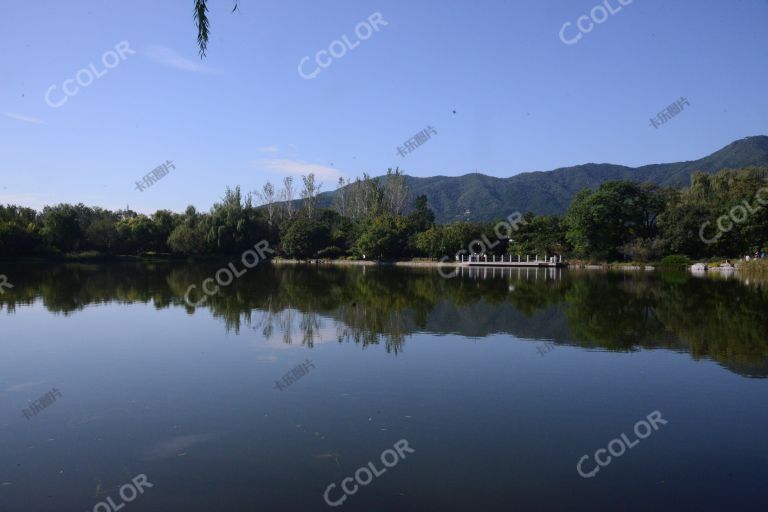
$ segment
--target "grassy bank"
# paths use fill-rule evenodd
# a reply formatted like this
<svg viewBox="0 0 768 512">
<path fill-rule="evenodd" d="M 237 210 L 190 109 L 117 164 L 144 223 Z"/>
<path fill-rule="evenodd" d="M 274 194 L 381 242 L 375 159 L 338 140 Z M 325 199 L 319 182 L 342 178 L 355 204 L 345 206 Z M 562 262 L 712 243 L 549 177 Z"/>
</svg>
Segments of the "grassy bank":
<svg viewBox="0 0 768 512">
<path fill-rule="evenodd" d="M 761 259 L 757 260 L 752 260 L 748 262 L 744 261 L 740 261 L 738 264 L 739 273 L 746 277 L 761 277 L 763 278 L 768 277 L 768 259 Z"/>
</svg>

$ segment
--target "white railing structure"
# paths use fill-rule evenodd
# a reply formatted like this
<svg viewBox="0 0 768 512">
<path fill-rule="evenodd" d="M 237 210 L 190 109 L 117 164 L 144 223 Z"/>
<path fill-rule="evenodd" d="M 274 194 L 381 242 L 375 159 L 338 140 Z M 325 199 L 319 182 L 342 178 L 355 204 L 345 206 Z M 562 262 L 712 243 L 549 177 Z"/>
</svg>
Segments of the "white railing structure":
<svg viewBox="0 0 768 512">
<path fill-rule="evenodd" d="M 500 255 L 502 256 L 475 253 L 466 256 L 462 255 L 457 256 L 457 261 L 461 263 L 475 263 L 492 264 L 496 263 L 517 266 L 535 265 L 556 266 L 563 263 L 562 255 L 554 255 L 550 256 L 545 254 L 541 259 L 537 253 L 532 260 L 530 255 L 526 255 L 524 261 L 521 255 L 514 256 L 510 255 Z"/>
</svg>

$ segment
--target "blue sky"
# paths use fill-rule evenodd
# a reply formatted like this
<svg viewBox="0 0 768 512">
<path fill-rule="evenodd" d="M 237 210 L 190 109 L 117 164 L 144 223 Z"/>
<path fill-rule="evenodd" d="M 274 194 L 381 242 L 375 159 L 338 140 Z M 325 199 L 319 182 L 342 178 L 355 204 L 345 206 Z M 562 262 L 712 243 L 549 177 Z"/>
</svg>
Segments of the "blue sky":
<svg viewBox="0 0 768 512">
<path fill-rule="evenodd" d="M 211 39 L 206 60 L 198 59 L 191 0 L 96 1 L 10 0 L 4 4 L 0 43 L 0 202 L 36 207 L 65 201 L 150 212 L 164 207 L 179 211 L 191 204 L 207 210 L 229 184 L 253 191 L 269 180 L 315 172 L 327 191 L 334 188 L 338 176 L 377 175 L 396 165 L 413 176 L 460 175 L 475 171 L 501 177 L 589 162 L 609 162 L 634 166 L 700 158 L 739 138 L 768 133 L 767 0 L 636 0 L 623 7 L 619 0 L 606 0 L 616 12 L 572 45 L 563 44 L 558 33 L 567 21 L 566 38 L 578 35 L 577 19 L 601 3 L 596 0 L 439 1 L 371 0 L 240 0 L 239 11 L 232 13 L 233 0 L 210 0 Z M 355 47 L 308 81 L 299 76 L 298 63 L 308 55 L 307 72 L 317 68 L 314 55 L 345 35 Z M 44 98 L 53 84 L 53 103 L 63 100 L 62 84 L 92 63 L 101 76 L 53 109 Z M 177 169 L 142 193 L 133 184 L 168 159 Z M 691 106 L 656 130 L 649 119 L 682 96 Z M 438 133 L 405 158 L 397 155 L 397 147 L 429 125 Z M 377 11 L 386 22 L 368 40 L 358 40 L 354 28 Z M 101 57 L 124 40 L 134 52 L 108 70 Z"/>
</svg>

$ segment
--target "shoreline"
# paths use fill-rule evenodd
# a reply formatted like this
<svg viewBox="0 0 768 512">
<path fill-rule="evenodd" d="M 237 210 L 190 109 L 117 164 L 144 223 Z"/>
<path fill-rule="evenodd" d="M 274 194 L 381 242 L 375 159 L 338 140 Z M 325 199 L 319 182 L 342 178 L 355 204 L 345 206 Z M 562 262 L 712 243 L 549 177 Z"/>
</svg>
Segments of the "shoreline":
<svg viewBox="0 0 768 512">
<path fill-rule="evenodd" d="M 490 265 L 486 266 L 469 266 L 453 261 L 441 262 L 437 260 L 432 261 L 416 260 L 384 261 L 356 260 L 301 260 L 277 258 L 269 261 L 273 264 L 280 265 L 307 265 L 330 266 L 377 266 L 398 267 L 431 268 L 445 267 L 452 268 L 507 268 L 550 269 L 555 267 L 521 266 Z M 613 264 L 609 263 L 599 264 L 573 263 L 559 268 L 598 270 L 639 270 L 649 271 L 656 270 L 657 266 L 628 264 Z"/>
<path fill-rule="evenodd" d="M 166 254 L 135 256 L 131 255 L 89 255 L 26 256 L 18 257 L 0 256 L 0 262 L 5 263 L 105 263 L 150 262 L 154 263 L 213 262 L 230 260 L 236 255 L 179 256 Z M 422 259 L 387 261 L 340 259 L 320 259 L 300 260 L 277 257 L 267 261 L 275 265 L 305 265 L 350 267 L 354 266 L 371 267 L 434 268 L 543 268 L 535 266 L 525 267 L 496 266 L 470 267 L 459 262 Z M 634 262 L 626 263 L 594 263 L 581 260 L 575 260 L 567 263 L 561 268 L 583 270 L 624 271 L 650 272 L 660 270 L 675 270 L 697 273 L 700 272 L 690 264 L 683 266 L 663 266 L 657 262 L 646 264 Z M 739 272 L 762 273 L 763 263 L 739 260 L 735 262 L 734 268 L 724 268 L 716 262 L 705 263 L 707 273 Z"/>
</svg>

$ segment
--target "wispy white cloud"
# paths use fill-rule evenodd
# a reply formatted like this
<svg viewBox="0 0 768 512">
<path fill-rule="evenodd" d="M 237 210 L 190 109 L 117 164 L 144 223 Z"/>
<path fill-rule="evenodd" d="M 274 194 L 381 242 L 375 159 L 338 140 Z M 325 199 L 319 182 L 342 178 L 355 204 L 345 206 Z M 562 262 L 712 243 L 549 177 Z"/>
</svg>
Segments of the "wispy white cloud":
<svg viewBox="0 0 768 512">
<path fill-rule="evenodd" d="M 7 391 L 12 392 L 19 392 L 28 390 L 28 389 L 37 387 L 45 383 L 45 381 L 35 381 L 31 382 L 28 382 L 14 385 L 7 388 Z"/>
<path fill-rule="evenodd" d="M 274 145 L 269 145 L 271 146 L 265 146 L 257 148 L 256 149 L 257 152 L 264 153 L 278 153 L 279 151 L 279 147 Z"/>
<path fill-rule="evenodd" d="M 209 73 L 216 72 L 215 70 L 199 62 L 181 56 L 170 48 L 157 45 L 151 45 L 146 48 L 145 54 L 153 61 L 163 65 L 182 70 L 187 71 Z"/>
<path fill-rule="evenodd" d="M 3 114 L 7 117 L 17 120 L 29 123 L 38 124 L 47 124 L 43 120 L 33 117 L 19 114 L 10 112 L 4 112 Z"/>
<path fill-rule="evenodd" d="M 287 159 L 264 159 L 252 162 L 256 167 L 277 173 L 296 176 L 301 175 L 307 175 L 312 173 L 319 179 L 324 180 L 328 183 L 333 183 L 340 177 L 345 176 L 345 173 L 332 167 L 309 163 L 303 161 Z"/>
</svg>

